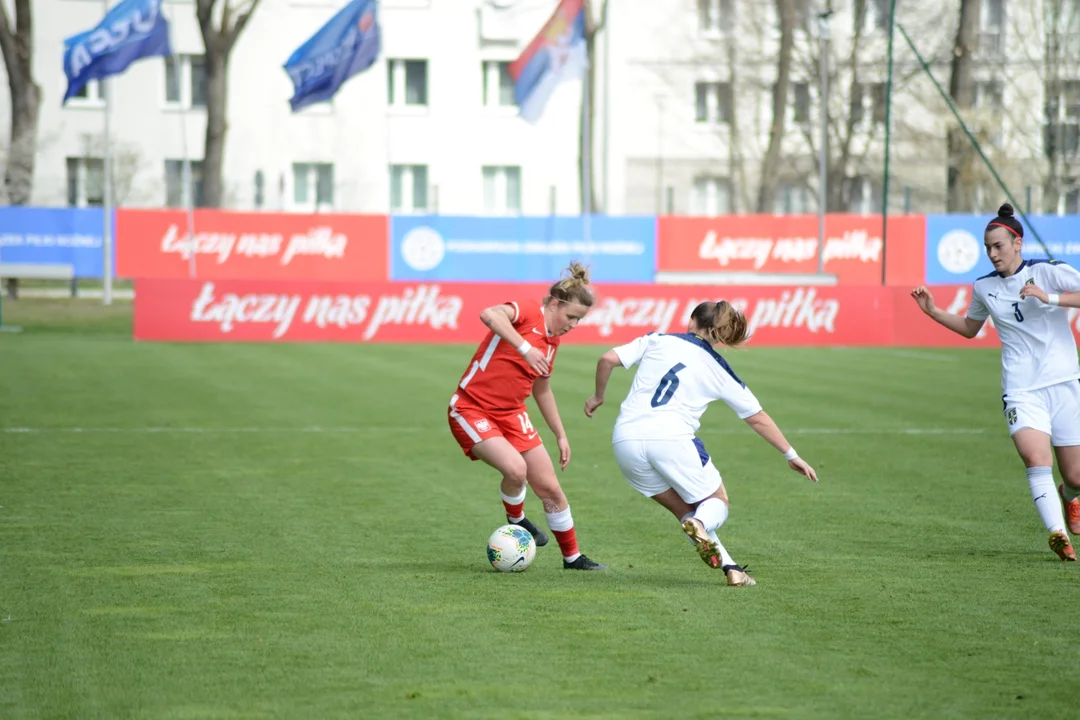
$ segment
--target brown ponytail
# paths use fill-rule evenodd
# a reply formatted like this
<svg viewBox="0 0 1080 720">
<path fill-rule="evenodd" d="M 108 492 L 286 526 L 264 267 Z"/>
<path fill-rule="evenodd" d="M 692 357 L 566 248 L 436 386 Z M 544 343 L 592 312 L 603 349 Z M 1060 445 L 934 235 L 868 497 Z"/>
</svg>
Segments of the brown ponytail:
<svg viewBox="0 0 1080 720">
<path fill-rule="evenodd" d="M 691 318 L 695 323 L 698 329 L 711 344 L 721 343 L 732 348 L 742 345 L 749 337 L 748 323 L 745 315 L 725 300 L 717 302 L 704 302 L 699 304 L 691 314 Z"/>
<path fill-rule="evenodd" d="M 566 276 L 554 283 L 549 289 L 549 297 L 564 303 L 574 303 L 591 308 L 595 301 L 594 297 L 590 288 L 588 268 L 574 260 L 564 272 Z"/>
</svg>

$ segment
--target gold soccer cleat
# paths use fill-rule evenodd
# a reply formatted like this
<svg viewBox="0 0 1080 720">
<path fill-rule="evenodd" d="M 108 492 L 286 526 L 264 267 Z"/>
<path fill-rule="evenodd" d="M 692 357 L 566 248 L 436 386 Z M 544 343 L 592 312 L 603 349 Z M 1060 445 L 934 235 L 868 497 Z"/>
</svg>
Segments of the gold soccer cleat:
<svg viewBox="0 0 1080 720">
<path fill-rule="evenodd" d="M 1060 531 L 1049 534 L 1049 547 L 1059 556 L 1062 561 L 1071 562 L 1077 562 L 1077 557 L 1068 537 L 1065 533 Z"/>
<path fill-rule="evenodd" d="M 694 518 L 690 518 L 682 523 L 682 529 L 694 544 L 698 554 L 705 563 L 714 569 L 719 569 L 721 565 L 721 560 L 718 546 L 708 535 L 700 521 Z"/>
<path fill-rule="evenodd" d="M 730 565 L 725 567 L 725 573 L 727 577 L 728 585 L 734 587 L 743 587 L 756 585 L 756 580 L 747 574 L 745 570 L 737 565 Z"/>
</svg>

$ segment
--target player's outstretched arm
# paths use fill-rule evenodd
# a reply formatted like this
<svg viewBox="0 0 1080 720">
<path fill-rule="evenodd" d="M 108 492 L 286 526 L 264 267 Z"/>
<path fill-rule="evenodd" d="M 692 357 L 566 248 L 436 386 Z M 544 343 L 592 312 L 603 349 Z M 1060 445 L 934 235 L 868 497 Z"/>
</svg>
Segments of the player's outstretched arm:
<svg viewBox="0 0 1080 720">
<path fill-rule="evenodd" d="M 1020 298 L 1034 297 L 1044 303 L 1052 305 L 1058 305 L 1063 307 L 1080 308 L 1080 292 L 1074 292 L 1055 294 L 1049 293 L 1034 284 L 1024 285 L 1020 292 Z"/>
<path fill-rule="evenodd" d="M 744 419 L 752 429 L 784 455 L 790 468 L 803 475 L 814 482 L 818 481 L 816 473 L 810 465 L 800 458 L 773 420 L 765 411 L 762 410 Z"/>
<path fill-rule="evenodd" d="M 537 379 L 534 384 L 533 395 L 537 405 L 545 421 L 556 437 L 560 455 L 560 464 L 562 471 L 566 468 L 570 460 L 571 453 L 568 439 L 559 414 L 555 397 L 550 385 L 550 377 L 545 376 Z"/>
<path fill-rule="evenodd" d="M 607 385 L 614 368 L 623 365 L 615 350 L 608 350 L 599 360 L 597 364 L 594 395 L 586 400 L 584 411 L 589 418 L 593 417 L 595 410 L 603 404 Z"/>
<path fill-rule="evenodd" d="M 513 326 L 514 310 L 508 305 L 504 304 L 485 308 L 480 314 L 481 321 L 498 336 L 509 343 L 521 353 L 530 367 L 542 376 L 550 373 L 550 366 L 544 353 L 531 345 Z"/>
<path fill-rule="evenodd" d="M 931 293 L 925 286 L 920 286 L 911 291 L 911 295 L 915 300 L 923 312 L 936 322 L 962 336 L 970 339 L 975 337 L 981 329 L 985 320 L 980 321 L 961 315 L 949 313 L 937 306 Z"/>
</svg>

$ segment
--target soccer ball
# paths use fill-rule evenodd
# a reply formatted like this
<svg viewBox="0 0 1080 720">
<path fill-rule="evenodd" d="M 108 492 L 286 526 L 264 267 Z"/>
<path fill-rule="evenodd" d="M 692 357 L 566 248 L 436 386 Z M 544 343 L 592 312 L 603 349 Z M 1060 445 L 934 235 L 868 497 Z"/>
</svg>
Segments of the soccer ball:
<svg viewBox="0 0 1080 720">
<path fill-rule="evenodd" d="M 489 561 L 494 568 L 502 572 L 520 572 L 526 570 L 531 564 L 535 557 L 536 551 L 536 544 L 532 535 L 522 527 L 515 525 L 504 525 L 493 532 L 488 540 L 487 555 Z"/>
</svg>

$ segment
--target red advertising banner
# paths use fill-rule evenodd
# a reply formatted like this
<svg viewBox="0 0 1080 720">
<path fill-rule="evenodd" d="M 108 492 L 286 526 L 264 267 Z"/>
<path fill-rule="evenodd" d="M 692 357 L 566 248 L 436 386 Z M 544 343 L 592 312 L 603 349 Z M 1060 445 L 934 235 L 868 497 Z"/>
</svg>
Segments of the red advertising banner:
<svg viewBox="0 0 1080 720">
<path fill-rule="evenodd" d="M 659 272 L 694 273 L 740 272 L 810 274 L 818 271 L 818 216 L 733 215 L 709 218 L 663 216 L 658 219 L 657 255 Z M 836 275 L 841 285 L 882 285 L 882 256 L 885 260 L 886 284 L 901 286 L 921 284 L 925 276 L 925 217 L 908 215 L 889 218 L 888 246 L 883 254 L 882 226 L 880 217 L 830 213 L 825 219 L 825 272 Z"/>
<path fill-rule="evenodd" d="M 390 342 L 413 343 L 479 342 L 487 330 L 477 318 L 483 308 L 504 301 L 545 295 L 545 285 L 386 282 L 348 283 L 139 279 L 135 284 L 134 337 L 138 340 L 162 341 L 265 342 Z M 683 332 L 692 310 L 699 302 L 724 297 L 748 314 L 755 346 L 995 346 L 998 338 L 989 323 L 980 338 L 970 342 L 946 330 L 922 314 L 906 289 L 874 287 L 715 287 L 640 285 L 601 286 L 597 305 L 567 340 L 575 344 L 620 344 L 650 331 Z M 935 287 L 937 304 L 956 312 L 964 312 L 971 296 L 967 287 Z"/>
<path fill-rule="evenodd" d="M 388 278 L 388 218 L 384 216 L 329 214 L 238 213 L 215 210 L 194 210 L 194 243 L 187 241 L 188 219 L 183 211 L 119 209 L 116 214 L 117 276 L 128 278 L 187 278 L 348 281 L 382 281 Z"/>
</svg>

